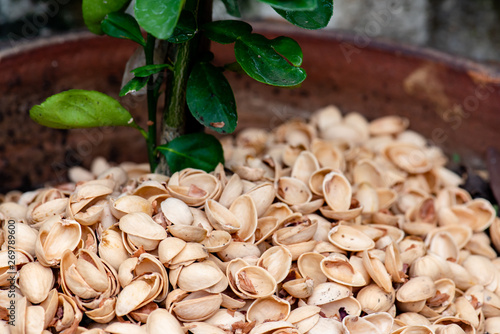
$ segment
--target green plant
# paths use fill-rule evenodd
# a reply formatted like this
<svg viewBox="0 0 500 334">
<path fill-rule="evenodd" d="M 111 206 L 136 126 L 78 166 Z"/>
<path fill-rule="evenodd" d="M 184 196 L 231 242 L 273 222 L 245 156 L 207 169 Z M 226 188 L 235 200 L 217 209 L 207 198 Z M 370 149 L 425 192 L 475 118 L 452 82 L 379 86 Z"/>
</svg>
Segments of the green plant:
<svg viewBox="0 0 500 334">
<path fill-rule="evenodd" d="M 237 20 L 211 21 L 212 0 L 135 0 L 133 17 L 125 12 L 130 0 L 83 0 L 82 7 L 85 22 L 91 32 L 132 40 L 144 49 L 145 65 L 132 70 L 134 76 L 122 89 L 119 95 L 123 96 L 147 87 L 148 131 L 136 124 L 131 115 L 117 100 L 100 92 L 80 90 L 69 90 L 52 96 L 30 110 L 31 118 L 42 125 L 62 129 L 104 126 L 128 126 L 138 129 L 146 140 L 151 170 L 169 173 L 188 167 L 210 170 L 223 160 L 222 147 L 215 137 L 201 132 L 196 122 L 219 133 L 232 133 L 238 124 L 235 100 L 231 88 L 223 73 L 226 69 L 241 70 L 259 82 L 275 86 L 289 87 L 298 85 L 307 77 L 302 67 L 302 49 L 293 39 L 283 36 L 270 40 L 263 36 L 252 32 L 252 27 L 247 23 Z M 258 0 L 271 6 L 280 15 L 293 24 L 308 29 L 319 29 L 326 26 L 333 14 L 333 0 Z M 233 45 L 237 62 L 220 68 L 213 65 L 208 41 Z M 158 100 L 163 93 L 167 96 L 162 123 L 161 146 L 157 142 L 158 123 L 156 119 Z M 155 64 L 153 58 L 155 47 L 162 43 L 168 45 L 164 63 Z M 228 13 L 237 17 L 241 15 L 238 0 L 223 0 Z M 166 157 L 167 164 L 159 162 L 161 156 Z"/>
</svg>

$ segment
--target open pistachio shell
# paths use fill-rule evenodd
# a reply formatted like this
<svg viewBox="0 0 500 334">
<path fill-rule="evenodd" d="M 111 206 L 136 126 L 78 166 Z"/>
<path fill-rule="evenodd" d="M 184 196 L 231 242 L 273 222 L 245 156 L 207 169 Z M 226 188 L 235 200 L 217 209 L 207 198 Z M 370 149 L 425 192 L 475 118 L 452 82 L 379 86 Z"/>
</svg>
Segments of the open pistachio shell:
<svg viewBox="0 0 500 334">
<path fill-rule="evenodd" d="M 275 296 L 268 297 L 262 298 L 257 299 L 252 303 L 248 309 L 246 317 L 247 321 L 251 322 L 255 321 L 257 324 L 262 323 L 268 321 L 279 321 L 287 319 L 290 313 L 291 307 L 289 302 Z"/>
<path fill-rule="evenodd" d="M 367 250 L 371 249 L 375 247 L 375 243 L 372 239 L 362 232 L 355 228 L 351 227 L 347 225 L 337 225 L 330 230 L 328 237 L 329 241 L 336 246 L 347 251 L 360 251 Z"/>
<path fill-rule="evenodd" d="M 240 269 L 234 273 L 235 284 L 239 291 L 250 298 L 262 298 L 267 297 L 274 293 L 277 287 L 276 281 L 270 273 L 261 267 L 253 266 L 248 266 Z"/>
</svg>

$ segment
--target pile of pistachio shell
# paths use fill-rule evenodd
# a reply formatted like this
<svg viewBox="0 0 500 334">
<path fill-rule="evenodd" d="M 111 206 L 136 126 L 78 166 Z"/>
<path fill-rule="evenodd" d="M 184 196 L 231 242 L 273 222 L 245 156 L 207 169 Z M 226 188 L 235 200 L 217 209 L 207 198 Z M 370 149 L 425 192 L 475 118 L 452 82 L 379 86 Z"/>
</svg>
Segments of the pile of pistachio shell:
<svg viewBox="0 0 500 334">
<path fill-rule="evenodd" d="M 270 132 L 260 129 L 245 129 L 235 137 L 222 138 L 226 163 L 210 173 L 193 169 L 181 170 L 170 177 L 149 173 L 147 166 L 127 163 L 112 167 L 103 158 L 95 160 L 89 171 L 79 167 L 69 170 L 72 182 L 24 193 L 14 191 L 2 196 L 0 207 L 1 232 L 0 273 L 0 333 L 80 333 L 259 334 L 464 333 L 500 333 L 500 261 L 495 250 L 500 248 L 500 222 L 491 203 L 483 199 L 474 199 L 460 187 L 461 178 L 445 168 L 446 158 L 439 148 L 430 146 L 422 136 L 408 129 L 408 120 L 394 115 L 370 121 L 355 112 L 342 116 L 336 107 L 328 107 L 314 113 L 309 122 L 291 120 Z M 15 296 L 10 295 L 8 234 L 15 224 L 15 255 Z M 16 327 L 7 326 L 8 306 L 14 300 Z"/>
</svg>

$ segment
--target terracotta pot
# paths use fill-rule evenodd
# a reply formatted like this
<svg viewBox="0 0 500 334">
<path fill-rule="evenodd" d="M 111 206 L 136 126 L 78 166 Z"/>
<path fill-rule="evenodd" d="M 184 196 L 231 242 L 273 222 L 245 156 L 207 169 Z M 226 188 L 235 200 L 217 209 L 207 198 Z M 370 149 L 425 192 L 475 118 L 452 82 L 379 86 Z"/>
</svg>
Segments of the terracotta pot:
<svg viewBox="0 0 500 334">
<path fill-rule="evenodd" d="M 304 64 L 308 77 L 301 87 L 296 89 L 273 88 L 256 82 L 245 76 L 229 73 L 228 77 L 235 92 L 240 118 L 239 127 L 256 126 L 270 128 L 292 117 L 307 117 L 310 112 L 329 104 L 335 104 L 345 112 L 358 111 L 370 119 L 389 114 L 399 114 L 411 119 L 411 128 L 422 133 L 450 154 L 458 153 L 472 165 L 477 165 L 484 161 L 486 148 L 492 146 L 500 149 L 500 118 L 496 113 L 500 105 L 500 71 L 476 63 L 430 50 L 371 40 L 367 41 L 356 36 L 330 31 L 313 32 L 293 29 L 289 26 L 257 24 L 254 29 L 268 36 L 289 35 L 298 41 L 304 53 Z M 121 75 L 125 63 L 135 47 L 131 42 L 82 33 L 53 38 L 0 53 L 0 191 L 31 188 L 49 181 L 63 181 L 69 167 L 76 164 L 87 166 L 95 156 L 102 155 L 113 161 L 146 161 L 144 141 L 136 131 L 125 128 L 110 129 L 54 130 L 39 126 L 30 120 L 28 113 L 31 106 L 42 101 L 52 94 L 71 88 L 92 89 L 105 92 L 116 97 L 121 83 Z M 217 62 L 222 64 L 234 61 L 232 46 L 213 44 Z M 144 114 L 138 111 L 146 102 L 140 98 L 120 100 L 143 123 Z"/>
</svg>

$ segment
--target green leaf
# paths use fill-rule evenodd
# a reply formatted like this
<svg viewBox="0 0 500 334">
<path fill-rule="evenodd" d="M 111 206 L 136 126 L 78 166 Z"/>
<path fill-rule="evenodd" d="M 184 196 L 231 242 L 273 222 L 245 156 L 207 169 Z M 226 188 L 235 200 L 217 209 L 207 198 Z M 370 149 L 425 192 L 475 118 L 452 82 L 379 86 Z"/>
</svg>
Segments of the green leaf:
<svg viewBox="0 0 500 334">
<path fill-rule="evenodd" d="M 214 170 L 218 163 L 224 163 L 223 149 L 220 143 L 214 136 L 203 133 L 194 133 L 181 136 L 171 141 L 167 144 L 158 146 L 157 150 L 164 154 L 168 164 L 172 173 L 187 168 L 194 168 L 201 169 L 207 172 Z"/>
<path fill-rule="evenodd" d="M 30 116 L 35 122 L 48 127 L 60 129 L 81 128 L 104 126 L 129 126 L 136 127 L 131 114 L 115 99 L 98 91 L 76 90 L 63 91 L 48 98 L 42 104 L 33 106 L 30 111 Z"/>
<path fill-rule="evenodd" d="M 172 69 L 172 65 L 168 64 L 155 64 L 151 65 L 147 65 L 140 67 L 136 68 L 130 72 L 137 76 L 135 77 L 140 77 L 142 78 L 149 77 L 149 76 L 160 72 L 166 68 Z"/>
<path fill-rule="evenodd" d="M 317 6 L 317 0 L 259 0 L 259 1 L 270 5 L 276 8 L 279 8 L 285 10 L 301 11 L 306 10 L 314 10 Z"/>
<path fill-rule="evenodd" d="M 238 37 L 249 35 L 252 30 L 252 26 L 245 22 L 236 20 L 221 20 L 210 22 L 204 25 L 203 28 L 207 37 L 211 40 L 221 44 L 225 44 L 234 43 Z"/>
<path fill-rule="evenodd" d="M 273 40 L 269 40 L 260 34 L 250 34 L 237 39 L 234 47 L 235 51 L 236 59 L 246 73 L 254 79 L 260 82 L 272 85 L 285 87 L 298 85 L 305 80 L 306 76 L 305 70 L 299 67 L 302 61 L 302 52 L 297 42 L 290 38 L 286 37 L 279 37 Z"/>
<path fill-rule="evenodd" d="M 186 0 L 159 0 L 155 1 L 149 0 L 136 0 L 135 7 L 135 16 L 141 27 L 143 27 L 147 32 L 160 39 L 168 39 L 172 34 L 177 24 L 180 14 Z"/>
<path fill-rule="evenodd" d="M 135 18 L 128 14 L 119 12 L 115 12 L 108 14 L 106 18 L 102 21 L 101 26 L 103 32 L 108 35 L 113 37 L 125 39 L 129 39 L 136 42 L 144 47 L 146 43 L 143 37 L 139 26 Z"/>
<path fill-rule="evenodd" d="M 272 40 L 272 46 L 274 50 L 289 61 L 292 65 L 297 66 L 301 66 L 303 59 L 303 54 L 301 49 L 298 43 L 294 40 L 288 37 L 281 36 Z"/>
<path fill-rule="evenodd" d="M 140 90 L 144 87 L 146 86 L 148 79 L 147 77 L 134 77 L 134 78 L 130 80 L 127 84 L 124 85 L 119 94 L 120 98 L 130 93 L 136 92 Z"/>
<path fill-rule="evenodd" d="M 223 4 L 224 3 L 227 13 L 233 16 L 237 17 L 241 17 L 238 0 L 222 0 Z"/>
<path fill-rule="evenodd" d="M 125 7 L 131 0 L 82 0 L 82 13 L 84 21 L 86 25 L 90 31 L 96 34 L 103 34 L 101 27 L 101 23 L 105 17 L 109 14 L 120 10 Z"/>
<path fill-rule="evenodd" d="M 276 7 L 274 8 L 276 12 L 288 21 L 293 24 L 306 29 L 319 29 L 323 28 L 327 26 L 330 20 L 333 15 L 333 0 L 318 0 L 318 4 L 317 8 L 313 10 L 303 11 L 289 11 L 281 9 Z"/>
<path fill-rule="evenodd" d="M 188 79 L 187 85 L 186 98 L 189 109 L 194 117 L 202 124 L 220 133 L 230 133 L 235 130 L 237 123 L 237 116 L 235 99 L 230 84 L 220 70 L 208 62 L 199 63 L 194 66 Z"/>
<path fill-rule="evenodd" d="M 194 37 L 197 31 L 197 24 L 196 19 L 194 15 L 191 11 L 186 10 L 182 10 L 182 11 L 176 26 L 174 29 L 172 36 L 168 38 L 168 42 L 173 43 L 182 43 L 188 41 Z"/>
</svg>

